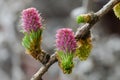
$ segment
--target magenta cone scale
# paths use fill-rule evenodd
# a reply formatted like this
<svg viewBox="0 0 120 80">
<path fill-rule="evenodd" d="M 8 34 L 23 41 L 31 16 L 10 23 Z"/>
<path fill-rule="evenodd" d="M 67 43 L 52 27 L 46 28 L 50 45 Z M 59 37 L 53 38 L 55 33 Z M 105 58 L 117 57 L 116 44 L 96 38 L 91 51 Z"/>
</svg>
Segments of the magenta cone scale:
<svg viewBox="0 0 120 80">
<path fill-rule="evenodd" d="M 25 32 L 36 31 L 42 27 L 42 24 L 40 15 L 36 9 L 37 8 L 29 8 L 22 11 L 22 25 L 23 29 Z"/>
<path fill-rule="evenodd" d="M 76 41 L 74 37 L 74 32 L 72 32 L 72 29 L 68 28 L 61 28 L 63 29 L 59 29 L 57 32 L 56 37 L 56 44 L 57 50 L 58 50 L 70 53 L 75 51 L 76 49 Z"/>
</svg>

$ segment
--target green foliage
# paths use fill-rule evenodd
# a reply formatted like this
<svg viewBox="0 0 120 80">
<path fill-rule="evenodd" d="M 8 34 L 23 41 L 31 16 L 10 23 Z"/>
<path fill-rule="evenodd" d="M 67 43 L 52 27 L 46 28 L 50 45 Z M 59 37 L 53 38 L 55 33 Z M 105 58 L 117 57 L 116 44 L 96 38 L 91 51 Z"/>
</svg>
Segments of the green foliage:
<svg viewBox="0 0 120 80">
<path fill-rule="evenodd" d="M 36 49 L 38 47 L 39 47 L 41 39 L 42 30 L 40 28 L 39 30 L 35 32 L 36 31 L 32 31 L 29 33 L 24 33 L 25 35 L 22 41 L 22 44 L 25 48 L 26 49 L 30 51 Z"/>
<path fill-rule="evenodd" d="M 57 54 L 58 62 L 60 67 L 63 71 L 65 74 L 70 74 L 72 71 L 73 66 L 74 68 L 73 58 L 73 54 L 71 53 L 65 53 L 62 51 L 58 51 Z"/>
<path fill-rule="evenodd" d="M 120 1 L 119 3 L 115 5 L 113 9 L 116 16 L 116 17 L 120 19 Z"/>
</svg>

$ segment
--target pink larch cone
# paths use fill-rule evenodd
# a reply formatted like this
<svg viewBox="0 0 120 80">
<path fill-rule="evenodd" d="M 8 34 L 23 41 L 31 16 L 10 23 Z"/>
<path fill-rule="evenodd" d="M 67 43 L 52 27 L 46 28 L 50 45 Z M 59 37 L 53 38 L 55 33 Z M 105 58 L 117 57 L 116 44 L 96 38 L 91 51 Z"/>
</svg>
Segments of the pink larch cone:
<svg viewBox="0 0 120 80">
<path fill-rule="evenodd" d="M 41 17 L 37 10 L 35 9 L 37 8 L 29 8 L 22 11 L 22 27 L 24 31 L 25 32 L 36 31 L 42 27 Z"/>
<path fill-rule="evenodd" d="M 57 32 L 56 37 L 56 44 L 57 50 L 58 50 L 70 53 L 75 51 L 76 47 L 76 41 L 74 37 L 74 32 L 72 32 L 72 29 L 68 28 L 61 28 L 63 29 L 59 29 Z"/>
</svg>

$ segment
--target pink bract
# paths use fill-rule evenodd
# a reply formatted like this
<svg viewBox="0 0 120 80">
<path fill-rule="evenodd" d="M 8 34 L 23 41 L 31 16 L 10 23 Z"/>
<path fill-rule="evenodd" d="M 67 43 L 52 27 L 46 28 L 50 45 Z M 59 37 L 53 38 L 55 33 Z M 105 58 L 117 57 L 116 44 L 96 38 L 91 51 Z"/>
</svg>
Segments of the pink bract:
<svg viewBox="0 0 120 80">
<path fill-rule="evenodd" d="M 36 31 L 42 27 L 41 17 L 37 10 L 35 9 L 37 8 L 29 8 L 22 11 L 22 27 L 25 32 Z"/>
<path fill-rule="evenodd" d="M 56 37 L 56 44 L 57 50 L 58 50 L 71 53 L 72 51 L 73 53 L 76 49 L 76 41 L 74 35 L 74 31 L 73 33 L 72 29 L 68 28 L 61 28 L 63 29 L 59 29 L 57 32 Z"/>
</svg>

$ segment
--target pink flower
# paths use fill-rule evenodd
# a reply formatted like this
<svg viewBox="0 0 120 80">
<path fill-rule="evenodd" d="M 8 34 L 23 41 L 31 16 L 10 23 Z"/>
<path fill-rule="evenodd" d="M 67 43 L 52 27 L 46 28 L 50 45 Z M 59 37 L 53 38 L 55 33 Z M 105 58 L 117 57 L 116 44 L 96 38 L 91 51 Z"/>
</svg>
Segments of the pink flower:
<svg viewBox="0 0 120 80">
<path fill-rule="evenodd" d="M 75 51 L 76 49 L 76 41 L 74 37 L 74 32 L 72 32 L 72 29 L 68 28 L 61 28 L 63 29 L 59 29 L 57 32 L 56 37 L 56 46 L 58 50 L 61 50 L 65 52 L 69 52 L 70 53 Z"/>
<path fill-rule="evenodd" d="M 42 27 L 42 24 L 40 15 L 36 9 L 34 8 L 29 8 L 22 11 L 22 27 L 25 32 L 36 31 Z"/>
</svg>

